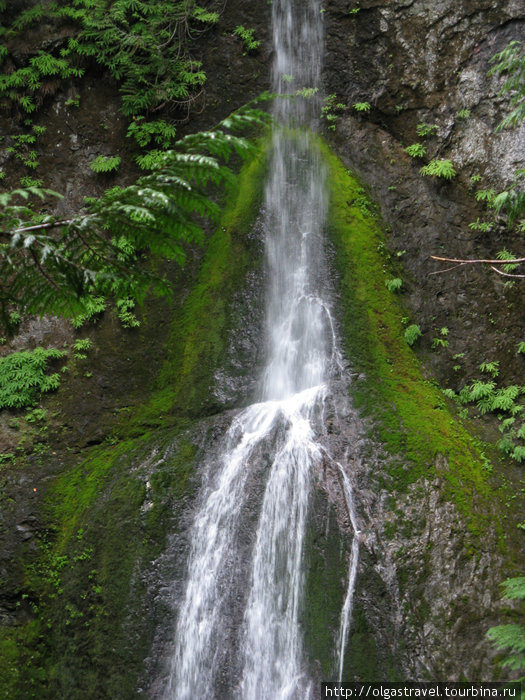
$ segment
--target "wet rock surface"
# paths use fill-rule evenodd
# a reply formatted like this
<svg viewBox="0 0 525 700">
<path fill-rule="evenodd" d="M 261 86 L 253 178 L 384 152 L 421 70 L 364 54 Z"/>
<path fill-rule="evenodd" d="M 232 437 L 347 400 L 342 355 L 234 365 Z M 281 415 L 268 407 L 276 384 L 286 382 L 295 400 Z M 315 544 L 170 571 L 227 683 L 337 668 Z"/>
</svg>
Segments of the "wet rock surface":
<svg viewBox="0 0 525 700">
<path fill-rule="evenodd" d="M 358 13 L 346 0 L 329 0 L 325 6 L 326 36 L 325 85 L 348 105 L 369 100 L 371 115 L 359 118 L 349 110 L 339 117 L 332 141 L 346 166 L 361 175 L 389 227 L 386 245 L 402 271 L 406 311 L 424 332 L 419 353 L 429 375 L 457 391 L 484 360 L 501 360 L 501 378 L 507 382 L 523 374 L 523 358 L 515 353 L 525 322 L 520 287 L 507 287 L 501 278 L 482 269 L 464 268 L 438 276 L 429 254 L 465 257 L 492 256 L 505 245 L 523 254 L 521 239 L 511 240 L 501 225 L 487 235 L 467 227 L 485 212 L 472 195 L 469 177 L 479 174 L 485 187 L 503 188 L 523 161 L 524 128 L 493 135 L 494 127 L 506 112 L 508 101 L 498 97 L 499 82 L 486 76 L 491 56 L 524 31 L 521 2 L 438 2 L 361 0 Z M 405 495 L 387 489 L 375 477 L 386 457 L 352 427 L 351 415 L 333 454 L 344 454 L 349 444 L 362 531 L 361 567 L 346 665 L 354 678 L 366 677 L 363 649 L 376 660 L 369 667 L 400 678 L 489 679 L 494 676 L 494 654 L 484 639 L 485 629 L 498 622 L 500 571 L 512 568 L 496 550 L 495 533 L 488 531 L 483 545 L 471 541 L 459 514 L 446 498 L 441 480 L 421 480 Z M 22 470 L 1 466 L 0 617 L 10 626 L 31 618 L 30 602 L 25 598 L 23 561 L 34 561 L 46 524 L 42 499 L 52 478 L 73 468 L 88 447 L 109 439 L 120 414 L 146 398 L 163 361 L 169 312 L 180 307 L 201 255 L 195 252 L 185 279 L 175 271 L 178 295 L 172 303 L 152 302 L 144 310 L 142 331 L 122 330 L 110 314 L 85 334 L 96 339 L 96 351 L 84 365 L 91 378 L 79 374 L 67 380 L 52 403 L 59 415 L 51 428 L 51 455 L 30 454 Z M 48 128 L 40 143 L 45 185 L 67 194 L 56 211 L 65 217 L 81 209 L 84 196 L 94 196 L 112 184 L 129 184 L 138 174 L 114 84 L 95 72 L 81 84 L 47 97 L 37 120 Z M 207 35 L 201 57 L 209 78 L 202 112 L 181 120 L 180 133 L 212 126 L 229 112 L 269 86 L 269 53 L 268 33 L 270 5 L 228 1 L 220 26 Z M 217 368 L 210 392 L 217 415 L 196 426 L 192 441 L 200 431 L 218 444 L 236 408 L 252 396 L 263 359 L 259 343 L 261 321 L 261 275 L 254 269 L 234 302 L 237 323 L 224 367 Z M 146 662 L 142 690 L 171 642 L 172 625 L 164 622 L 173 609 L 170 599 L 181 595 L 181 576 L 189 542 L 177 534 L 188 529 L 194 509 L 192 490 L 182 501 L 173 500 L 172 538 L 166 554 L 136 573 L 146 628 L 159 630 Z M 334 473 L 320 474 L 313 534 L 320 560 L 325 556 L 323 533 L 328 531 L 348 548 L 349 530 L 341 488 Z M 420 177 L 418 164 L 402 148 L 418 140 L 415 126 L 422 121 L 438 125 L 437 135 L 428 140 L 427 157 L 451 158 L 460 174 L 451 184 Z M 74 339 L 70 326 L 53 319 L 23 323 L 21 336 L 1 347 L 3 352 L 40 345 L 60 347 Z M 124 157 L 119 176 L 96 177 L 88 166 L 95 156 L 118 152 Z M 263 46 L 246 57 L 232 30 L 240 23 L 254 28 Z M 0 423 L 1 452 L 14 452 L 18 437 L 8 418 Z M 449 328 L 449 348 L 432 352 L 431 340 L 444 325 Z M 452 355 L 466 353 L 460 371 L 452 371 Z M 144 473 L 144 484 L 156 469 L 154 459 Z M 12 121 L 2 116 L 4 133 L 12 132 Z M 175 570 L 177 583 L 169 590 L 165 583 Z M 65 105 L 78 94 L 79 108 Z M 471 110 L 467 120 L 456 116 L 463 109 Z M 14 165 L 13 182 L 22 174 Z"/>
</svg>

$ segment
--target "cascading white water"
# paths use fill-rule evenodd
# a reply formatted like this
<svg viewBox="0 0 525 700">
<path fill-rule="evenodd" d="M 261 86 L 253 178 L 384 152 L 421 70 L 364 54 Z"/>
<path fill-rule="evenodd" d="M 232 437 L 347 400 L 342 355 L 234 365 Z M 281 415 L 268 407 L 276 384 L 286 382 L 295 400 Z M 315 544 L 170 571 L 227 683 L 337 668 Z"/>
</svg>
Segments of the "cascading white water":
<svg viewBox="0 0 525 700">
<path fill-rule="evenodd" d="M 309 124 L 313 105 L 305 99 L 281 99 L 276 102 L 272 154 L 264 208 L 268 281 L 266 317 L 268 358 L 261 384 L 260 401 L 239 413 L 230 428 L 219 460 L 209 462 L 199 508 L 191 534 L 191 548 L 184 599 L 179 610 L 175 649 L 164 698 L 225 697 L 246 700 L 280 700 L 310 697 L 311 682 L 304 657 L 300 621 L 304 582 L 303 549 L 313 473 L 327 455 L 322 443 L 324 406 L 329 397 L 329 379 L 341 368 L 328 300 L 323 290 L 324 268 L 323 233 L 327 204 L 324 169 L 317 149 L 312 146 L 308 132 L 295 130 L 296 125 Z M 318 86 L 322 52 L 322 16 L 319 0 L 273 0 L 273 28 L 275 48 L 274 86 L 281 93 Z M 240 545 L 244 510 L 260 454 L 272 453 L 258 476 L 265 483 L 254 543 Z M 340 670 L 347 633 L 351 593 L 354 586 L 358 544 L 354 537 L 348 593 L 343 612 L 339 646 Z M 250 571 L 248 592 L 236 590 L 236 573 L 240 567 Z M 355 530 L 351 489 L 345 487 L 345 492 Z M 229 624 L 234 607 L 240 618 Z M 225 680 L 224 665 L 234 669 Z"/>
</svg>

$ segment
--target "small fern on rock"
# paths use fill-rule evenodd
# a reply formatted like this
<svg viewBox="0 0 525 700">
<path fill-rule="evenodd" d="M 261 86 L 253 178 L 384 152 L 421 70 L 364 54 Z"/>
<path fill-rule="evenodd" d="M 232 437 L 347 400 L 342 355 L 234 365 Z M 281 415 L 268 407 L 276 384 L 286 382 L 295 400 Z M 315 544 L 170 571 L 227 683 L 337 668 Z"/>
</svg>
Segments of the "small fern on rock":
<svg viewBox="0 0 525 700">
<path fill-rule="evenodd" d="M 450 180 L 456 176 L 456 172 L 451 161 L 446 159 L 434 159 L 420 169 L 420 173 L 425 176 L 431 176 Z"/>
</svg>

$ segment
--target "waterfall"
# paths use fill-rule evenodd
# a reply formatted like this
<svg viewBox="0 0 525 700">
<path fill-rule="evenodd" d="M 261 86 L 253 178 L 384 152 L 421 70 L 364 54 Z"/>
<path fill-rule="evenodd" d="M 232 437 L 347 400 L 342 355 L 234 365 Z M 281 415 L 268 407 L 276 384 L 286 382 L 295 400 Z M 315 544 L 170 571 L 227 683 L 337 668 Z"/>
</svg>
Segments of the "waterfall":
<svg viewBox="0 0 525 700">
<path fill-rule="evenodd" d="M 326 433 L 323 416 L 330 394 L 330 380 L 342 370 L 327 291 L 323 231 L 327 209 L 326 174 L 319 154 L 306 130 L 295 130 L 296 125 L 314 125 L 316 108 L 310 100 L 293 98 L 276 100 L 273 148 L 263 210 L 268 286 L 266 298 L 267 360 L 260 384 L 259 401 L 240 412 L 231 424 L 218 457 L 208 459 L 197 513 L 190 537 L 191 545 L 184 597 L 179 609 L 175 646 L 168 681 L 162 697 L 186 700 L 196 697 L 225 697 L 243 700 L 272 700 L 313 697 L 313 684 L 304 654 L 300 624 L 304 584 L 303 551 L 313 477 L 327 458 L 321 437 Z M 275 49 L 273 79 L 276 92 L 287 93 L 318 86 L 322 54 L 322 15 L 319 0 L 273 0 L 272 18 Z M 343 606 L 338 654 L 340 675 L 349 622 L 359 546 L 354 536 L 347 595 Z M 247 534 L 246 512 L 253 479 L 261 483 L 257 522 L 251 522 L 255 534 Z M 344 493 L 353 528 L 357 532 L 350 483 L 344 475 Z M 249 589 L 239 587 L 236 572 L 243 571 Z"/>
</svg>

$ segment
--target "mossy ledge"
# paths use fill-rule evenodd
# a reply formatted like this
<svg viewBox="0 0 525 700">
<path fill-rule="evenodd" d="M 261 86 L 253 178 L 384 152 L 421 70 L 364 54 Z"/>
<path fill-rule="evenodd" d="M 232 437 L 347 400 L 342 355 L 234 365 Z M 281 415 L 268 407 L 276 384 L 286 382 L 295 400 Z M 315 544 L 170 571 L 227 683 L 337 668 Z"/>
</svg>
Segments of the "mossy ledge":
<svg viewBox="0 0 525 700">
<path fill-rule="evenodd" d="M 335 259 L 338 273 L 345 351 L 357 376 L 349 388 L 356 406 L 365 415 L 373 418 L 374 434 L 392 457 L 385 464 L 391 490 L 405 493 L 409 485 L 423 478 L 429 480 L 441 478 L 445 485 L 445 496 L 455 503 L 474 539 L 482 538 L 485 531 L 496 526 L 501 546 L 503 542 L 500 522 L 495 520 L 494 500 L 499 500 L 489 466 L 475 439 L 451 411 L 439 387 L 424 378 L 419 361 L 404 339 L 401 319 L 405 315 L 396 296 L 385 287 L 386 269 L 391 266 L 385 246 L 382 224 L 356 175 L 348 171 L 325 143 L 319 144 L 329 171 L 330 206 L 328 221 L 329 236 L 335 248 Z"/>
</svg>

